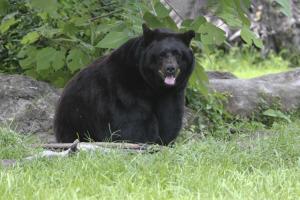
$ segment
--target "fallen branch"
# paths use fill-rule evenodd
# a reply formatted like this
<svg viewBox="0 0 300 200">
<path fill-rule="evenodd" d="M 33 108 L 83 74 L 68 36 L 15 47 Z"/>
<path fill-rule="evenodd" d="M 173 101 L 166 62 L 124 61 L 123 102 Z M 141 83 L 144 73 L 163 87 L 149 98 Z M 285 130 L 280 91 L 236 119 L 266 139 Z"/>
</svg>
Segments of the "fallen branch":
<svg viewBox="0 0 300 200">
<path fill-rule="evenodd" d="M 157 145 L 139 144 L 125 143 L 115 143 L 97 142 L 93 143 L 79 142 L 79 140 L 76 140 L 72 143 L 58 143 L 33 145 L 33 147 L 41 147 L 47 149 L 39 153 L 32 156 L 27 157 L 18 161 L 13 159 L 9 159 L 1 160 L 1 165 L 6 167 L 16 165 L 14 164 L 35 160 L 41 158 L 67 157 L 75 153 L 82 151 L 95 151 L 97 150 L 103 153 L 108 153 L 114 150 L 120 150 L 124 151 L 128 153 L 153 153 L 161 150 L 166 147 L 161 146 Z"/>
<path fill-rule="evenodd" d="M 78 140 L 75 140 L 76 143 L 77 141 L 78 141 L 78 144 L 77 143 L 78 148 L 87 148 L 91 146 L 96 147 L 108 148 L 115 149 L 113 148 L 120 149 L 125 149 L 138 150 L 142 151 L 147 150 L 151 147 L 153 147 L 153 145 L 143 144 L 124 143 L 119 143 L 101 142 L 96 142 L 90 143 L 84 142 L 80 142 Z M 45 149 L 69 149 L 75 143 L 48 143 L 50 144 L 45 144 L 33 145 L 33 147 L 41 147 Z M 154 146 L 158 147 L 157 145 Z"/>
</svg>

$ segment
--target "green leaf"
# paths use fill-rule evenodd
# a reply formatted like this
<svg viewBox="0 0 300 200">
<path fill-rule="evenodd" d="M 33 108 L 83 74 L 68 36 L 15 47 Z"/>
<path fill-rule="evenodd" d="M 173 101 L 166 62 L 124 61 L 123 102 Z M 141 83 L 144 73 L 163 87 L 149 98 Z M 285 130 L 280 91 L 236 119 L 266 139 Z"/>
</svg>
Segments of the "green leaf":
<svg viewBox="0 0 300 200">
<path fill-rule="evenodd" d="M 241 31 L 241 36 L 242 38 L 246 43 L 251 45 L 252 43 L 253 34 L 247 27 L 243 27 Z"/>
<path fill-rule="evenodd" d="M 85 24 L 89 20 L 88 16 L 72 16 L 69 22 L 70 23 L 74 24 L 76 26 L 81 26 Z"/>
<path fill-rule="evenodd" d="M 61 29 L 56 28 L 52 28 L 52 27 L 48 25 L 44 25 L 36 29 L 39 33 L 41 35 L 46 38 L 51 39 L 55 37 L 55 36 L 59 36 L 59 35 L 63 34 Z"/>
<path fill-rule="evenodd" d="M 291 17 L 292 17 L 292 9 L 291 0 L 276 0 L 276 2 L 278 2 L 281 6 L 281 12 L 285 14 L 286 16 Z"/>
<path fill-rule="evenodd" d="M 117 48 L 129 39 L 131 38 L 126 33 L 122 32 L 109 32 L 96 46 L 96 47 L 103 48 L 107 48 L 112 49 Z"/>
<path fill-rule="evenodd" d="M 168 28 L 174 31 L 178 31 L 178 28 L 176 24 L 170 16 L 168 16 L 162 19 L 161 18 L 161 22 L 164 24 L 164 27 Z"/>
<path fill-rule="evenodd" d="M 50 74 L 49 73 L 48 79 L 52 81 L 50 82 L 55 86 L 59 88 L 61 88 L 67 83 L 70 78 L 72 78 L 72 73 L 71 75 L 70 71 L 66 70 L 62 69 L 64 70 L 59 70 L 54 72 Z"/>
<path fill-rule="evenodd" d="M 185 29 L 189 29 L 190 28 L 192 23 L 193 23 L 194 20 L 190 19 L 185 19 L 181 24 L 181 28 Z"/>
<path fill-rule="evenodd" d="M 234 28 L 240 28 L 243 24 L 244 16 L 242 16 L 244 13 L 242 7 L 241 9 L 242 4 L 243 6 L 247 4 L 242 3 L 241 5 L 240 3 L 241 0 L 237 0 L 239 2 L 236 2 L 236 0 L 220 0 L 219 1 L 217 4 L 218 6 L 218 11 L 217 9 L 216 15 L 222 19 L 225 23 Z M 249 23 L 245 21 L 244 23 Z"/>
<path fill-rule="evenodd" d="M 39 76 L 36 70 L 34 69 L 28 69 L 30 70 L 26 70 L 24 73 L 28 76 L 33 77 L 31 78 L 37 79 Z"/>
<path fill-rule="evenodd" d="M 0 0 L 0 16 L 3 15 L 5 15 L 7 12 L 9 8 L 9 4 L 8 0 Z"/>
<path fill-rule="evenodd" d="M 24 69 L 29 69 L 34 67 L 35 65 L 35 59 L 32 57 L 27 57 L 27 58 L 20 60 L 19 63 L 23 70 Z"/>
<path fill-rule="evenodd" d="M 181 25 L 181 29 L 186 31 L 189 30 L 195 30 L 193 31 L 198 32 L 199 29 L 202 24 L 206 23 L 206 19 L 202 16 L 198 16 L 197 18 L 193 20 L 189 19 L 184 20 Z"/>
<path fill-rule="evenodd" d="M 54 60 L 56 59 L 55 54 L 56 56 L 56 50 L 54 48 L 50 47 L 46 47 L 38 51 L 36 57 L 36 64 L 38 73 L 40 71 L 47 70 L 51 69 L 51 65 L 53 61 Z"/>
<path fill-rule="evenodd" d="M 36 63 L 37 71 L 40 72 L 44 72 L 45 70 L 49 70 L 53 68 L 54 70 L 58 70 L 64 67 L 65 63 L 65 55 L 66 51 L 64 50 L 57 50 L 51 47 L 47 47 L 37 51 L 35 61 L 36 59 Z"/>
<path fill-rule="evenodd" d="M 242 38 L 247 44 L 252 45 L 253 42 L 258 48 L 262 48 L 263 46 L 263 44 L 261 40 L 257 37 L 256 36 L 252 31 L 250 31 L 248 27 L 244 26 L 243 27 L 241 30 L 241 36 Z"/>
<path fill-rule="evenodd" d="M 25 45 L 26 44 L 31 44 L 35 42 L 39 39 L 40 35 L 37 31 L 35 31 L 27 33 L 23 38 L 22 37 L 21 44 Z"/>
<path fill-rule="evenodd" d="M 54 70 L 56 71 L 64 67 L 65 66 L 66 50 L 59 50 L 61 51 L 56 51 L 53 56 L 53 58 L 54 58 L 56 59 L 52 60 L 52 63 L 51 63 Z"/>
<path fill-rule="evenodd" d="M 240 19 L 233 15 L 230 14 L 232 13 L 224 13 L 218 17 L 221 17 L 230 27 L 234 28 L 241 27 L 242 25 L 242 21 Z"/>
<path fill-rule="evenodd" d="M 290 123 L 291 122 L 290 117 L 286 115 L 280 111 L 278 110 L 269 109 L 265 111 L 264 110 L 263 115 L 267 116 L 272 117 L 283 119 Z"/>
<path fill-rule="evenodd" d="M 154 6 L 155 11 L 157 15 L 157 17 L 162 18 L 169 16 L 170 11 L 160 2 L 157 2 Z"/>
<path fill-rule="evenodd" d="M 0 26 L 0 32 L 3 33 L 4 33 L 10 29 L 10 27 L 18 23 L 20 20 L 16 20 L 14 16 L 8 19 L 3 20 Z"/>
<path fill-rule="evenodd" d="M 28 69 L 33 68 L 36 64 L 35 65 L 36 60 L 37 48 L 33 46 L 28 46 L 28 47 L 21 49 L 17 56 L 19 58 L 19 62 L 20 66 L 24 69 Z"/>
<path fill-rule="evenodd" d="M 154 28 L 160 28 L 164 27 L 164 25 L 156 16 L 149 12 L 145 12 L 144 16 L 143 17 L 144 21 L 146 22 L 149 27 Z"/>
<path fill-rule="evenodd" d="M 66 22 L 68 23 L 64 23 L 62 27 L 62 31 L 68 35 L 74 35 L 79 32 L 77 27 L 76 27 L 74 23 L 72 23 Z"/>
<path fill-rule="evenodd" d="M 58 10 L 60 4 L 59 4 L 57 0 L 47 0 L 47 2 L 40 0 L 29 0 L 29 3 L 33 9 L 39 10 L 47 13 L 51 15 L 51 17 L 55 17 L 58 16 L 57 10 Z"/>
<path fill-rule="evenodd" d="M 215 44 L 218 45 L 222 44 L 225 40 L 226 39 L 225 34 L 225 33 L 223 30 L 208 22 L 206 23 L 201 25 L 198 32 L 201 33 L 201 42 L 205 45 Z"/>
<path fill-rule="evenodd" d="M 241 0 L 233 0 L 236 9 L 239 17 L 243 23 L 244 25 L 249 26 L 250 26 L 251 22 L 250 24 L 250 21 L 246 15 L 245 11 L 242 6 L 242 5 L 246 5 L 248 3 L 244 4 L 242 3 L 241 5 Z"/>
<path fill-rule="evenodd" d="M 66 84 L 67 80 L 65 78 L 61 77 L 57 77 L 56 80 L 55 78 L 53 82 L 54 86 L 55 86 L 59 88 L 61 88 Z"/>
<path fill-rule="evenodd" d="M 195 68 L 193 73 L 190 79 L 189 80 L 189 85 L 194 89 L 195 89 L 203 94 L 204 96 L 208 96 L 208 86 L 207 88 L 208 82 L 208 78 L 206 72 L 205 72 L 203 67 L 201 66 L 198 58 L 196 56 L 195 63 Z"/>
<path fill-rule="evenodd" d="M 124 22 L 120 22 L 118 21 L 114 23 L 110 23 L 106 24 L 107 23 L 100 24 L 96 26 L 96 33 L 99 34 L 106 33 L 110 31 L 114 31 L 121 32 L 122 29 L 123 31 L 125 26 Z"/>
<path fill-rule="evenodd" d="M 89 56 L 82 51 L 83 50 L 77 49 L 72 49 L 67 57 L 67 65 L 71 72 L 73 73 L 82 68 L 86 66 L 90 61 L 90 60 Z"/>
<path fill-rule="evenodd" d="M 253 41 L 256 47 L 261 48 L 263 48 L 263 43 L 261 39 L 257 38 L 256 38 L 254 39 L 253 40 Z"/>
<path fill-rule="evenodd" d="M 198 16 L 191 24 L 191 29 L 192 29 L 197 32 L 201 25 L 206 23 L 207 22 L 205 18 L 206 17 L 200 16 Z"/>
<path fill-rule="evenodd" d="M 248 10 L 250 8 L 252 0 L 240 0 L 241 6 L 241 8 L 245 9 L 243 10 Z"/>
</svg>

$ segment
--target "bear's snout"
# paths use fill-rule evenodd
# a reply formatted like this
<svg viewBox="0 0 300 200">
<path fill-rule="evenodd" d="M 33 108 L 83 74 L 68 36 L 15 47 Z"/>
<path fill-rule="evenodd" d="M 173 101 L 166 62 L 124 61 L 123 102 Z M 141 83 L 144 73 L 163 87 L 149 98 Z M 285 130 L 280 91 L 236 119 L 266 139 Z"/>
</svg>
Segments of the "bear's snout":
<svg viewBox="0 0 300 200">
<path fill-rule="evenodd" d="M 176 69 L 173 65 L 170 65 L 166 66 L 166 75 L 169 76 L 174 76 L 175 74 Z"/>
</svg>

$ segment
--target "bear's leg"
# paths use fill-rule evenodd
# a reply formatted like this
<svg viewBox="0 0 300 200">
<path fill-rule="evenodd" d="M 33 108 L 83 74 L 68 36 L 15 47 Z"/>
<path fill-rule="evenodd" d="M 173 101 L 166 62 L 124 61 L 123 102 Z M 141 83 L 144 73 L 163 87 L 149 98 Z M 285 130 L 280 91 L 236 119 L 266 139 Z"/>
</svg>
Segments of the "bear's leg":
<svg viewBox="0 0 300 200">
<path fill-rule="evenodd" d="M 105 119 L 97 117 L 96 114 L 98 113 L 88 112 L 79 112 L 79 109 L 75 109 L 66 106 L 58 113 L 57 111 L 54 125 L 54 129 L 56 136 L 57 142 L 66 142 L 70 143 L 77 139 L 78 139 L 82 142 L 89 141 L 101 141 L 109 136 L 109 128 L 106 124 Z"/>
<path fill-rule="evenodd" d="M 159 126 L 159 133 L 161 140 L 161 144 L 166 145 L 167 145 L 175 140 L 178 135 L 181 128 L 184 106 L 184 91 L 181 91 L 181 92 L 163 97 L 162 98 L 158 100 L 158 104 L 156 108 L 156 110 Z"/>
<path fill-rule="evenodd" d="M 70 143 L 74 142 L 74 140 L 79 139 L 81 142 L 93 140 L 98 141 L 102 141 L 96 137 L 94 133 L 95 133 L 95 131 L 91 131 L 95 129 L 90 129 L 90 130 L 87 128 L 85 123 L 81 123 L 83 122 L 77 120 L 72 123 L 72 121 L 68 119 L 66 120 L 58 122 L 61 124 L 55 126 L 55 130 L 57 142 Z M 83 125 L 84 124 L 85 124 L 85 126 Z"/>
<path fill-rule="evenodd" d="M 138 113 L 130 112 L 132 113 L 127 113 L 123 115 L 119 115 L 115 122 L 113 126 L 112 133 L 113 133 L 111 139 L 114 141 L 123 141 L 139 143 L 158 143 L 159 141 L 159 134 L 158 123 L 156 118 L 153 113 L 146 116 L 145 117 L 145 113 L 141 114 L 136 114 Z"/>
</svg>

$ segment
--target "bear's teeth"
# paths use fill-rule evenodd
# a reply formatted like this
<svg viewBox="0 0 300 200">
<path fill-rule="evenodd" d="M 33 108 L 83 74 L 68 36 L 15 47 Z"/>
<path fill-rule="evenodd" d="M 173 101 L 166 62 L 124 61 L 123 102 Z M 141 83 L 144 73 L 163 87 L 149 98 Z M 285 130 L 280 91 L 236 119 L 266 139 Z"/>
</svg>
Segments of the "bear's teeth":
<svg viewBox="0 0 300 200">
<path fill-rule="evenodd" d="M 171 85 L 175 85 L 175 79 L 176 81 L 175 77 L 165 77 L 164 82 L 166 83 L 164 84 Z"/>
</svg>

